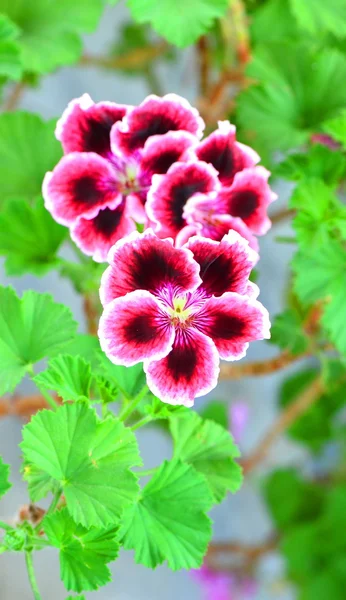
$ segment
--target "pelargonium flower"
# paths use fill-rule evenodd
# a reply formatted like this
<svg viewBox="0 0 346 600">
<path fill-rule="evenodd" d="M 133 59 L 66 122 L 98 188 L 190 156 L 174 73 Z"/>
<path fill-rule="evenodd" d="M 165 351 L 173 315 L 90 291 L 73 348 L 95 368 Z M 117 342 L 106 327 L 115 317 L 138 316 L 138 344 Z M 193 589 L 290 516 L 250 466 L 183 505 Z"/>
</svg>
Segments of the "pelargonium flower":
<svg viewBox="0 0 346 600">
<path fill-rule="evenodd" d="M 163 402 L 192 406 L 195 398 L 211 391 L 216 385 L 219 372 L 219 359 L 238 360 L 245 355 L 249 342 L 269 337 L 269 320 L 267 310 L 255 299 L 258 289 L 248 279 L 257 257 L 246 241 L 235 232 L 228 233 L 220 243 L 200 237 L 193 238 L 182 248 L 175 248 L 171 239 L 161 240 L 150 229 L 141 234 L 135 232 L 117 243 L 110 252 L 109 259 L 110 265 L 104 273 L 101 283 L 100 296 L 104 309 L 99 328 L 99 336 L 102 349 L 114 364 L 130 366 L 143 361 L 149 387 Z"/>
<path fill-rule="evenodd" d="M 258 587 L 256 581 L 248 577 L 241 577 L 235 573 L 215 571 L 204 565 L 199 569 L 189 571 L 193 579 L 201 585 L 204 593 L 203 600 L 249 600 L 255 597 Z"/>
<path fill-rule="evenodd" d="M 204 124 L 197 111 L 191 107 L 187 101 L 172 93 L 160 98 L 151 95 L 137 108 L 103 102 L 95 105 L 87 94 L 71 103 L 57 124 L 56 136 L 62 143 L 65 155 L 52 172 L 47 173 L 44 180 L 43 191 L 46 206 L 57 222 L 72 228 L 73 239 L 84 252 L 93 256 L 97 260 L 105 260 L 107 252 L 114 242 L 135 227 L 134 222 L 146 222 L 144 207 L 153 174 L 164 174 L 174 162 L 187 159 L 192 148 L 198 143 Z M 83 224 L 76 224 L 82 218 Z M 95 230 L 98 234 L 92 239 Z"/>
<path fill-rule="evenodd" d="M 268 180 L 270 172 L 260 165 L 252 168 L 246 168 L 235 174 L 232 185 L 207 194 L 200 194 L 189 199 L 183 211 L 183 218 L 190 223 L 195 219 L 197 223 L 209 219 L 214 215 L 227 215 L 240 218 L 250 231 L 257 235 L 262 235 L 266 233 L 271 226 L 271 222 L 267 214 L 268 205 L 276 199 L 277 195 L 273 192 L 268 184 Z"/>
</svg>

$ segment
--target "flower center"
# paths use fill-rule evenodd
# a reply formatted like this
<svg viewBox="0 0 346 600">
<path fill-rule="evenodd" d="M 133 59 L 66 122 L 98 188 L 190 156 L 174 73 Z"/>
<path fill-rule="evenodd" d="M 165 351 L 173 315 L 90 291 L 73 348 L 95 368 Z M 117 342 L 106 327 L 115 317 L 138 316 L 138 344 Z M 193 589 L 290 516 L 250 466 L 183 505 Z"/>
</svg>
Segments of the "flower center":
<svg viewBox="0 0 346 600">
<path fill-rule="evenodd" d="M 186 308 L 187 300 L 186 296 L 182 296 L 180 297 L 174 297 L 172 301 L 173 307 L 167 307 L 167 310 L 170 316 L 172 325 L 177 326 L 187 326 L 189 318 L 193 314 L 193 309 L 191 306 Z"/>
</svg>

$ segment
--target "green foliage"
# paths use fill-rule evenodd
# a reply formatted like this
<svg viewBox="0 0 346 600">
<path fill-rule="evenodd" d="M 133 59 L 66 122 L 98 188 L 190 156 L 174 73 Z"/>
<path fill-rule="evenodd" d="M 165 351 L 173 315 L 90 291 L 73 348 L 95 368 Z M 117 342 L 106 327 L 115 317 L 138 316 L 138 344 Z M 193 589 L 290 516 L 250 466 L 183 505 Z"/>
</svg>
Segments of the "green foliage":
<svg viewBox="0 0 346 600">
<path fill-rule="evenodd" d="M 44 122 L 38 115 L 19 111 L 12 113 L 5 113 L 0 115 L 0 206 L 5 199 L 17 199 L 31 201 L 35 200 L 41 193 L 42 181 L 45 173 L 54 167 L 62 155 L 61 146 L 54 137 L 55 121 Z"/>
<path fill-rule="evenodd" d="M 324 124 L 324 131 L 343 146 L 344 150 L 346 147 L 346 108 L 338 116 Z"/>
<path fill-rule="evenodd" d="M 92 380 L 91 367 L 84 359 L 79 356 L 72 356 L 67 354 L 61 355 L 50 361 L 47 370 L 37 375 L 34 380 L 40 389 L 42 387 L 47 389 L 56 391 L 63 400 L 71 400 L 76 401 L 89 398 L 90 388 Z"/>
<path fill-rule="evenodd" d="M 319 130 L 323 123 L 337 115 L 346 103 L 346 90 L 338 83 L 346 78 L 346 64 L 342 53 L 334 49 L 326 48 L 321 51 L 314 50 L 304 43 L 282 42 L 260 44 L 255 50 L 253 59 L 247 70 L 248 75 L 257 82 L 241 93 L 238 99 L 238 121 L 242 127 L 247 140 L 261 152 L 271 153 L 275 150 L 285 150 L 297 147 L 306 142 L 311 134 Z M 329 92 L 330 88 L 335 90 L 331 99 Z"/>
<path fill-rule="evenodd" d="M 119 389 L 125 398 L 129 399 L 137 395 L 146 383 L 146 379 L 142 363 L 139 363 L 131 367 L 126 367 L 119 365 L 115 365 L 108 359 L 104 353 L 100 353 L 99 359 L 100 363 L 100 372 L 104 374 L 110 382 L 113 382 Z"/>
<path fill-rule="evenodd" d="M 78 592 L 88 590 L 95 590 L 111 581 L 111 574 L 106 564 L 117 558 L 119 545 L 117 539 L 117 528 L 113 527 L 102 530 L 93 528 L 87 529 L 75 523 L 65 508 L 45 517 L 43 524 L 44 530 L 51 544 L 59 549 L 61 578 L 67 590 Z"/>
<path fill-rule="evenodd" d="M 145 23 L 149 22 L 155 30 L 173 44 L 179 47 L 184 47 L 194 43 L 197 39 L 211 28 L 215 19 L 223 17 L 226 12 L 228 5 L 228 0 L 191 0 L 187 2 L 184 0 L 161 0 L 159 3 L 155 0 L 128 0 L 128 4 L 132 15 L 136 22 L 141 23 Z"/>
<path fill-rule="evenodd" d="M 35 0 L 35 2 L 26 2 L 26 0 L 0 0 L 0 12 L 12 20 L 17 26 L 19 30 L 18 42 L 20 49 L 21 63 L 24 71 L 45 74 L 62 65 L 70 64 L 78 60 L 82 50 L 80 34 L 94 31 L 101 14 L 103 6 L 102 0 L 58 0 Z"/>
<path fill-rule="evenodd" d="M 346 5 L 344 0 L 328 0 L 328 2 L 317 2 L 314 0 L 290 0 L 292 11 L 300 27 L 304 30 L 313 35 L 319 35 L 325 32 L 331 32 L 336 36 L 341 38 L 346 37 Z"/>
<path fill-rule="evenodd" d="M 333 423 L 333 418 L 337 412 L 346 402 L 346 398 L 344 390 L 346 370 L 343 366 L 343 372 L 336 373 L 334 368 L 332 371 L 334 381 L 334 385 L 330 384 L 326 386 L 328 391 L 322 395 L 307 411 L 292 424 L 288 430 L 289 435 L 296 440 L 306 445 L 312 452 L 318 452 L 322 450 L 326 442 L 332 439 L 334 430 Z M 282 384 L 279 395 L 279 400 L 280 404 L 283 408 L 291 404 L 318 375 L 318 369 L 305 369 L 287 378 Z"/>
<path fill-rule="evenodd" d="M 210 420 L 220 425 L 227 430 L 229 429 L 228 404 L 226 402 L 218 401 L 211 401 L 205 406 L 201 412 L 201 418 Z"/>
<path fill-rule="evenodd" d="M 60 304 L 55 303 L 50 295 L 29 291 L 24 293 L 22 299 L 18 298 L 12 288 L 0 287 L 0 394 L 14 389 L 27 371 L 31 369 L 33 364 L 45 357 L 53 357 L 70 341 L 76 330 L 76 325 L 68 308 Z"/>
<path fill-rule="evenodd" d="M 6 15 L 0 14 L 0 76 L 7 77 L 13 80 L 19 80 L 22 74 L 22 70 L 19 45 L 16 40 L 19 34 L 19 30 L 17 27 Z"/>
<path fill-rule="evenodd" d="M 174 443 L 174 458 L 188 462 L 199 472 L 205 476 L 212 493 L 214 502 L 221 502 L 228 491 L 234 492 L 238 490 L 242 481 L 241 469 L 234 459 L 239 456 L 238 447 L 234 444 L 231 434 L 221 426 L 211 420 L 204 420 L 194 412 L 190 412 L 180 415 L 175 415 L 170 422 L 170 428 Z"/>
<path fill-rule="evenodd" d="M 297 153 L 288 155 L 285 160 L 278 165 L 274 171 L 275 175 L 291 181 L 302 181 L 311 179 L 315 180 L 318 179 L 322 180 L 329 185 L 335 185 L 344 177 L 346 168 L 345 156 L 343 152 L 332 150 L 327 147 L 320 144 L 313 144 L 307 153 Z M 346 131 L 345 133 L 345 144 L 346 142 Z M 327 123 L 334 123 L 332 121 Z"/>
<path fill-rule="evenodd" d="M 35 466 L 53 479 L 61 488 L 65 496 L 68 510 L 74 520 L 85 527 L 106 527 L 117 522 L 126 504 L 135 501 L 138 491 L 136 477 L 128 468 L 141 464 L 136 438 L 119 420 L 109 416 L 103 423 L 98 418 L 95 411 L 84 404 L 66 404 L 54 412 L 46 410 L 37 414 L 23 430 L 23 441 L 21 446 L 26 463 Z"/>
<path fill-rule="evenodd" d="M 270 342 L 277 345 L 281 348 L 287 350 L 293 354 L 299 354 L 304 352 L 308 349 L 309 340 L 303 329 L 303 325 L 302 320 L 296 311 L 289 309 L 276 316 L 272 325 Z"/>
<path fill-rule="evenodd" d="M 9 466 L 5 464 L 0 455 L 0 498 L 5 495 L 7 491 L 11 488 L 11 484 L 9 481 L 9 476 L 10 470 Z"/>
<path fill-rule="evenodd" d="M 9 275 L 20 275 L 28 271 L 40 276 L 58 265 L 58 260 L 56 254 L 67 234 L 67 229 L 56 223 L 44 206 L 42 198 L 38 198 L 31 206 L 26 200 L 12 199 L 7 202 L 0 214 L 0 254 L 6 257 L 6 270 Z"/>
<path fill-rule="evenodd" d="M 142 491 L 141 497 L 134 505 L 129 507 L 125 513 L 120 532 L 125 549 L 134 549 L 136 562 L 143 564 L 148 567 L 153 568 L 167 560 L 169 567 L 174 570 L 196 568 L 200 567 L 211 536 L 211 523 L 205 512 L 210 509 L 212 501 L 209 489 L 204 477 L 192 467 L 178 460 L 174 460 L 170 462 L 165 461 Z"/>
</svg>

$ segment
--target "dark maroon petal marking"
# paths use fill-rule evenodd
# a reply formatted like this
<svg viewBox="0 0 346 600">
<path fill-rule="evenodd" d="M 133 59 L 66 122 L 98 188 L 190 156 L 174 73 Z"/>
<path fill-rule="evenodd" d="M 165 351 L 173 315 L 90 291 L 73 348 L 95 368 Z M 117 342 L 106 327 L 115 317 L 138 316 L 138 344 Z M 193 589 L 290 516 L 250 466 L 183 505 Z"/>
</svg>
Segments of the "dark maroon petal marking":
<svg viewBox="0 0 346 600">
<path fill-rule="evenodd" d="M 107 160 L 94 153 L 71 153 L 62 158 L 53 171 L 46 174 L 43 184 L 43 193 L 46 207 L 57 221 L 65 225 L 72 225 L 79 217 L 92 218 L 97 215 L 100 209 L 106 207 L 115 208 L 121 200 L 118 190 L 118 184 L 115 178 L 115 174 Z"/>
<path fill-rule="evenodd" d="M 100 262 L 106 262 L 108 253 L 110 249 L 116 242 L 137 229 L 134 220 L 129 216 L 126 205 L 127 201 L 124 198 L 120 205 L 113 210 L 106 208 L 100 211 L 97 216 L 92 219 L 88 219 L 80 218 L 77 222 L 71 229 L 71 236 L 79 248 L 86 254 L 92 256 L 95 261 Z"/>
<path fill-rule="evenodd" d="M 202 162 L 198 161 L 196 162 L 176 163 L 169 170 L 165 176 L 154 176 L 152 186 L 148 194 L 148 198 L 146 208 L 150 220 L 156 224 L 156 232 L 162 238 L 170 236 L 175 237 L 178 233 L 186 224 L 183 214 L 184 208 L 187 201 L 192 196 L 197 193 L 205 193 L 217 189 L 219 185 L 216 173 L 212 166 Z"/>
<path fill-rule="evenodd" d="M 99 333 L 100 343 L 103 350 L 112 362 L 129 366 L 147 359 L 157 360 L 167 355 L 171 350 L 174 338 L 174 330 L 167 316 L 162 310 L 158 301 L 149 292 L 141 290 L 129 293 L 126 297 L 117 298 L 107 305 L 100 320 Z"/>
<path fill-rule="evenodd" d="M 248 167 L 252 167 L 259 161 L 259 157 L 252 149 L 237 142 L 235 136 L 236 128 L 228 122 L 219 122 L 219 128 L 200 143 L 196 150 L 197 158 L 213 165 L 219 174 L 219 178 L 222 184 L 227 186 L 231 184 L 236 173 Z"/>
<path fill-rule="evenodd" d="M 114 128 L 112 132 L 112 146 L 114 151 L 119 150 L 127 154 L 131 154 L 136 150 L 143 147 L 148 138 L 155 135 L 163 135 L 170 131 L 177 131 L 181 130 L 186 131 L 200 138 L 204 127 L 204 123 L 195 108 L 192 108 L 188 101 L 174 94 L 168 94 L 161 98 L 154 95 L 149 96 L 138 106 L 129 111 L 123 122 Z"/>
<path fill-rule="evenodd" d="M 210 298 L 205 304 L 200 312 L 195 315 L 193 323 L 196 327 L 206 335 L 212 338 L 219 352 L 221 358 L 228 360 L 237 360 L 241 358 L 245 355 L 249 342 L 270 337 L 270 325 L 268 312 L 258 301 L 233 293 L 225 293 L 221 298 Z"/>
<path fill-rule="evenodd" d="M 178 249 L 174 248 L 171 241 L 158 239 L 150 229 L 143 234 L 133 233 L 124 240 L 118 242 L 110 253 L 109 260 L 111 264 L 102 277 L 100 293 L 102 304 L 107 304 L 115 298 L 139 289 L 146 290 L 158 294 L 166 287 L 179 291 L 186 291 L 195 289 L 200 284 L 199 269 L 190 252 L 185 249 Z"/>
<path fill-rule="evenodd" d="M 141 158 L 140 167 L 140 179 L 144 186 L 150 185 L 153 174 L 165 174 L 174 163 L 184 159 L 187 155 L 188 150 L 197 144 L 196 137 L 189 133 L 184 131 L 177 131 L 158 136 L 151 137 L 146 141 Z"/>
<path fill-rule="evenodd" d="M 205 238 L 196 237 L 191 239 L 186 245 L 193 253 L 194 259 L 200 266 L 200 274 L 202 281 L 201 287 L 207 295 L 211 295 L 220 296 L 226 292 L 236 292 L 240 294 L 247 294 L 249 275 L 258 258 L 256 253 L 249 247 L 247 242 L 236 231 L 231 231 L 228 235 L 224 236 L 223 240 L 218 243 Z"/>
<path fill-rule="evenodd" d="M 147 382 L 149 387 L 162 401 L 170 404 L 192 406 L 195 398 L 206 394 L 216 386 L 219 372 L 219 358 L 214 343 L 200 332 L 191 328 L 183 329 L 177 328 L 173 349 L 166 357 L 158 361 L 145 360 L 144 366 L 147 376 Z"/>
<path fill-rule="evenodd" d="M 62 144 L 65 154 L 72 152 L 94 152 L 103 156 L 109 155 L 111 151 L 110 144 L 110 132 L 113 125 L 125 116 L 128 107 L 110 102 L 101 102 L 97 104 L 93 102 L 88 94 L 84 94 L 81 98 L 74 100 L 70 103 L 57 124 L 56 131 L 56 137 Z"/>
</svg>

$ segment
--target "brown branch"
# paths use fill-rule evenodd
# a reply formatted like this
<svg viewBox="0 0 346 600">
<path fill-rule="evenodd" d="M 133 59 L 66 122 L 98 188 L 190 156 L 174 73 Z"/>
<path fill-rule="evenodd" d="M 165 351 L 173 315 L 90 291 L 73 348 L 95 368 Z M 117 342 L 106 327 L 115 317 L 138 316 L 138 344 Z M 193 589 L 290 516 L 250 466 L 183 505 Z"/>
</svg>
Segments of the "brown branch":
<svg viewBox="0 0 346 600">
<path fill-rule="evenodd" d="M 321 376 L 318 376 L 298 397 L 295 401 L 288 405 L 283 411 L 249 457 L 244 459 L 242 463 L 244 474 L 247 474 L 259 465 L 266 456 L 271 447 L 278 437 L 319 399 L 325 390 L 324 383 Z"/>
<path fill-rule="evenodd" d="M 32 415 L 45 408 L 49 408 L 49 405 L 43 397 L 39 395 L 30 395 L 28 396 L 15 396 L 10 399 L 0 398 L 0 418 L 4 418 L 8 416 L 14 416 L 28 421 Z M 55 395 L 54 397 L 57 402 L 60 399 Z"/>
<path fill-rule="evenodd" d="M 207 36 L 202 36 L 197 43 L 197 54 L 199 66 L 200 86 L 200 92 L 201 96 L 207 95 L 209 88 L 210 62 L 210 58 L 208 40 Z"/>
<path fill-rule="evenodd" d="M 293 363 L 311 355 L 311 349 L 310 351 L 294 355 L 286 351 L 283 352 L 274 358 L 263 361 L 258 361 L 236 364 L 225 363 L 221 364 L 220 380 L 235 379 L 239 379 L 248 376 L 263 376 L 282 369 L 286 368 Z"/>
<path fill-rule="evenodd" d="M 87 330 L 90 335 L 97 335 L 98 328 L 99 314 L 96 304 L 95 299 L 93 295 L 85 294 L 83 297 L 83 307 L 87 326 Z"/>
<path fill-rule="evenodd" d="M 17 82 L 12 88 L 3 106 L 3 112 L 9 112 L 15 110 L 20 102 L 22 97 L 25 90 L 26 84 L 23 82 Z"/>
<path fill-rule="evenodd" d="M 257 558 L 262 555 L 271 551 L 277 547 L 278 539 L 274 536 L 260 544 L 256 545 L 249 545 L 237 542 L 211 542 L 208 548 L 208 557 L 223 553 L 232 554 L 238 554 L 243 555 L 248 558 Z"/>
<path fill-rule="evenodd" d="M 145 65 L 149 62 L 165 53 L 168 49 L 168 45 L 164 40 L 155 45 L 132 50 L 123 56 L 110 57 L 96 56 L 86 54 L 82 56 L 79 62 L 79 65 L 89 67 L 101 67 L 111 69 L 129 69 L 143 65 Z"/>
<path fill-rule="evenodd" d="M 270 215 L 270 219 L 273 225 L 280 223 L 282 221 L 292 217 L 295 215 L 295 211 L 292 209 L 284 208 Z"/>
</svg>

